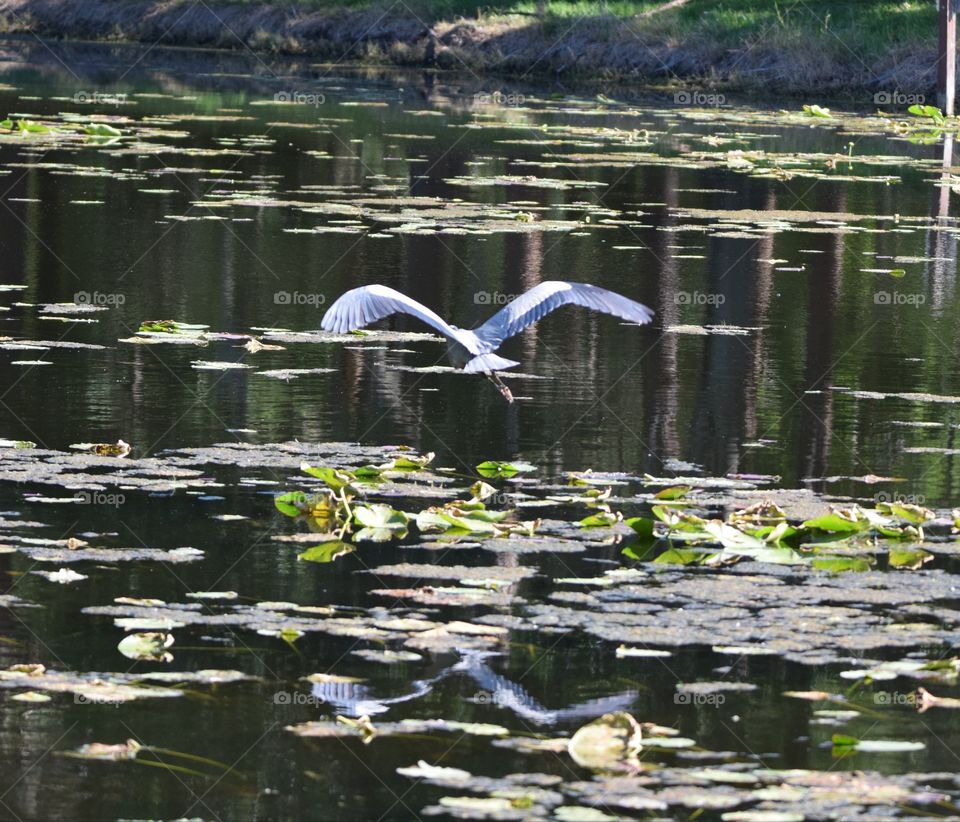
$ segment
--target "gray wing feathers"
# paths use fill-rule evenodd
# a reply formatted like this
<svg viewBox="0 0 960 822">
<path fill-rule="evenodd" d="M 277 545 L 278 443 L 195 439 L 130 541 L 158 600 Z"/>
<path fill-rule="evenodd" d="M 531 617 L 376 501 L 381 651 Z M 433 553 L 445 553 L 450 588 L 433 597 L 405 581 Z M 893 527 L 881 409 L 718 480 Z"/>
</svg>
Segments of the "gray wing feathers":
<svg viewBox="0 0 960 822">
<path fill-rule="evenodd" d="M 608 290 L 587 284 L 558 281 L 546 281 L 536 286 L 510 303 L 475 331 L 476 335 L 495 349 L 504 340 L 518 333 L 550 312 L 563 305 L 572 304 L 588 308 L 640 324 L 649 322 L 654 312 L 642 304 Z"/>
</svg>

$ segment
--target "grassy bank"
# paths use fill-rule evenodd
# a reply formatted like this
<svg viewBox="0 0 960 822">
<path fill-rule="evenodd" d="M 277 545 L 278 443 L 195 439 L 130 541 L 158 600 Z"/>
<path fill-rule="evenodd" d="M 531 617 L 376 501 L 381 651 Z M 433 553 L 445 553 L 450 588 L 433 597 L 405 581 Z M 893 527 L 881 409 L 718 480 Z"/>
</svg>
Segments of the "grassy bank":
<svg viewBox="0 0 960 822">
<path fill-rule="evenodd" d="M 466 0 L 412 0 L 395 2 L 359 0 L 335 3 L 324 0 L 204 0 L 0 0 L 0 27 L 3 31 L 54 37 L 252 49 L 316 56 L 320 59 L 363 60 L 514 75 L 617 79 L 633 81 L 707 84 L 744 90 L 802 93 L 899 91 L 929 94 L 935 81 L 937 25 L 935 4 L 930 0 L 673 0 L 614 0 L 608 3 L 523 0 L 490 5 Z"/>
</svg>

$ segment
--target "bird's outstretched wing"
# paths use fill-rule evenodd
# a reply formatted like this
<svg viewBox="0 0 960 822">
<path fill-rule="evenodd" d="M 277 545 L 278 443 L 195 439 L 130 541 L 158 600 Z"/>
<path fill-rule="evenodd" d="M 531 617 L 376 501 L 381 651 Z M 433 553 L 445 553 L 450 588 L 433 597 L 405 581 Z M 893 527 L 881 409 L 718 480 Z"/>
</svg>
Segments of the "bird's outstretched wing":
<svg viewBox="0 0 960 822">
<path fill-rule="evenodd" d="M 654 312 L 646 306 L 608 290 L 588 284 L 559 281 L 544 281 L 510 303 L 474 332 L 482 341 L 496 348 L 506 339 L 518 333 L 551 311 L 566 304 L 573 304 L 589 308 L 640 324 L 649 322 Z"/>
<path fill-rule="evenodd" d="M 383 285 L 369 285 L 347 291 L 328 309 L 321 321 L 322 330 L 337 333 L 343 333 L 361 328 L 394 313 L 404 313 L 414 316 L 465 347 L 472 353 L 479 354 L 473 335 L 452 327 L 433 311 L 398 291 Z"/>
</svg>

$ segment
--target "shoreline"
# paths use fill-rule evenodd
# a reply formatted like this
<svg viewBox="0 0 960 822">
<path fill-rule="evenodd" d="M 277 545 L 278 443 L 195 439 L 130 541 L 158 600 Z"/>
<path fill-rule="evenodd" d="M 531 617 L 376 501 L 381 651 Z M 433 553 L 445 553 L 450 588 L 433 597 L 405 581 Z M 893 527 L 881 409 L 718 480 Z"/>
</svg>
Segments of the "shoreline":
<svg viewBox="0 0 960 822">
<path fill-rule="evenodd" d="M 752 40 L 735 28 L 718 34 L 706 25 L 682 28 L 680 16 L 686 4 L 651 15 L 622 18 L 601 15 L 576 18 L 544 18 L 531 14 L 428 20 L 413 12 L 395 13 L 396 6 L 328 7 L 221 0 L 199 3 L 183 0 L 0 0 L 0 34 L 27 35 L 50 39 L 102 43 L 134 43 L 236 51 L 275 56 L 295 56 L 369 66 L 453 70 L 488 79 L 624 84 L 675 90 L 705 88 L 753 96 L 764 94 L 807 95 L 813 100 L 846 96 L 868 106 L 876 93 L 897 91 L 932 96 L 935 84 L 936 30 L 917 42 L 895 43 L 872 59 L 851 52 L 841 40 L 826 53 L 823 49 L 839 36 L 827 31 L 821 48 L 800 25 L 764 30 Z"/>
</svg>

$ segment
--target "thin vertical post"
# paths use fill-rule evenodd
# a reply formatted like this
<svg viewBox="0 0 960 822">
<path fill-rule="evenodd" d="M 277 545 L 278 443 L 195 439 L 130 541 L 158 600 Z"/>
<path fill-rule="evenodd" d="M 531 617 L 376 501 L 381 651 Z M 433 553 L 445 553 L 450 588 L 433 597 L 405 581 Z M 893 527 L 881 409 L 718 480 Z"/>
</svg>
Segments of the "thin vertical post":
<svg viewBox="0 0 960 822">
<path fill-rule="evenodd" d="M 945 115 L 952 116 L 954 112 L 956 73 L 956 19 L 955 0 L 939 0 L 939 39 L 938 84 L 937 89 L 938 105 Z"/>
</svg>

